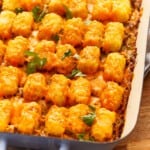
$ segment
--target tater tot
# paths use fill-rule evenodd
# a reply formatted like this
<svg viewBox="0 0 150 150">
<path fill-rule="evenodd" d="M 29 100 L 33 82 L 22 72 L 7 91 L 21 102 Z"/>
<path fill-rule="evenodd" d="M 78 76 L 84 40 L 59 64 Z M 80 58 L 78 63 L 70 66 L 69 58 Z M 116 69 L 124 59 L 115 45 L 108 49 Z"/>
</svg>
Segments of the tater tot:
<svg viewBox="0 0 150 150">
<path fill-rule="evenodd" d="M 121 82 L 123 78 L 124 74 L 124 72 L 126 64 L 126 58 L 122 55 L 119 53 L 116 52 L 114 53 L 107 54 L 109 55 L 107 57 L 104 64 L 104 78 L 107 80 L 119 82 Z"/>
<path fill-rule="evenodd" d="M 71 0 L 66 0 L 65 5 L 69 8 L 71 12 L 74 17 L 79 17 L 83 19 L 87 18 L 88 14 L 87 0 L 73 0 L 69 1 Z"/>
<path fill-rule="evenodd" d="M 116 0 L 112 0 L 113 5 L 112 10 L 111 17 L 112 21 L 125 22 L 127 22 L 130 16 L 132 8 L 131 9 L 131 4 L 130 0 L 118 0 L 120 1 Z"/>
<path fill-rule="evenodd" d="M 61 85 L 68 85 L 70 81 L 67 77 L 61 74 L 55 74 L 51 77 L 51 81 L 58 83 Z"/>
<path fill-rule="evenodd" d="M 89 46 L 85 47 L 81 52 L 80 55 L 80 59 L 78 61 L 77 68 L 83 72 L 83 73 L 92 74 L 97 72 L 98 70 L 98 69 L 100 62 L 100 49 L 98 47 L 94 46 Z"/>
<path fill-rule="evenodd" d="M 23 65 L 25 61 L 25 57 L 24 52 L 29 49 L 29 43 L 28 39 L 25 38 L 21 36 L 17 36 L 16 38 L 9 41 L 8 44 L 7 49 L 6 47 L 5 59 L 6 63 L 10 65 L 16 66 Z"/>
<path fill-rule="evenodd" d="M 15 67 L 10 66 L 8 67 L 1 67 L 0 70 L 0 97 L 7 96 L 11 96 L 17 93 L 19 83 L 20 77 L 20 71 L 19 69 Z"/>
<path fill-rule="evenodd" d="M 111 15 L 112 3 L 110 0 L 95 0 L 95 2 L 93 6 L 93 9 L 91 15 L 92 13 L 92 19 L 95 20 L 101 21 L 105 21 L 109 19 Z"/>
<path fill-rule="evenodd" d="M 48 87 L 48 91 L 46 99 L 49 101 L 49 100 L 54 104 L 59 106 L 63 106 L 67 104 L 68 91 L 69 87 L 69 83 L 70 83 L 69 79 L 67 79 L 64 75 L 54 74 L 51 78 L 51 82 L 49 86 Z"/>
<path fill-rule="evenodd" d="M 81 45 L 82 43 L 83 38 L 85 30 L 85 25 L 81 18 L 74 18 L 67 20 L 65 23 L 63 30 L 63 34 L 61 40 L 63 44 L 67 44 L 67 43 L 72 45 L 75 46 Z"/>
<path fill-rule="evenodd" d="M 17 128 L 19 132 L 26 134 L 32 134 L 38 127 L 40 123 L 41 112 L 41 108 L 39 104 L 35 102 L 31 102 L 29 103 L 24 103 L 21 113 L 21 115 L 20 115 Z"/>
<path fill-rule="evenodd" d="M 65 14 L 65 9 L 64 5 L 66 0 L 51 0 L 48 5 L 49 7 L 48 6 L 49 12 L 53 12 L 58 14 L 62 16 Z"/>
<path fill-rule="evenodd" d="M 103 77 L 103 74 L 102 73 L 98 75 L 98 77 L 92 80 L 91 81 L 91 89 L 92 95 L 99 97 L 100 97 L 100 96 L 107 84 L 106 83 L 106 82 Z"/>
<path fill-rule="evenodd" d="M 96 140 L 101 142 L 109 139 L 109 141 L 112 137 L 113 131 L 113 123 L 115 122 L 116 118 L 116 113 L 114 112 L 112 112 L 104 108 L 99 108 L 101 109 L 96 109 L 96 118 L 94 124 L 92 125 L 91 132 L 92 137 Z"/>
<path fill-rule="evenodd" d="M 20 6 L 19 0 L 3 0 L 2 9 L 5 10 L 9 10 L 13 11 L 16 9 L 14 8 L 19 8 Z"/>
<path fill-rule="evenodd" d="M 25 73 L 24 70 L 20 69 L 19 72 L 19 87 L 23 87 L 26 81 L 27 77 L 26 71 Z"/>
<path fill-rule="evenodd" d="M 3 42 L 3 41 L 0 40 L 0 65 L 2 63 L 5 52 L 6 48 L 6 46 Z"/>
<path fill-rule="evenodd" d="M 58 62 L 58 59 L 55 53 L 49 52 L 43 52 L 45 53 L 40 53 L 38 54 L 42 57 L 40 58 L 46 58 L 47 62 L 46 63 L 43 67 L 44 70 L 50 71 L 57 66 Z"/>
<path fill-rule="evenodd" d="M 0 38 L 3 39 L 8 39 L 12 37 L 12 31 L 11 33 L 12 24 L 16 16 L 16 14 L 15 13 L 11 11 L 5 10 L 6 11 L 2 11 L 0 14 Z"/>
<path fill-rule="evenodd" d="M 109 81 L 108 83 L 107 81 L 107 85 L 106 87 L 103 91 L 100 97 L 100 99 L 102 106 L 103 107 L 113 111 L 115 111 L 119 108 L 122 101 L 123 96 L 124 92 L 124 88 L 116 83 L 117 82 L 113 82 Z"/>
<path fill-rule="evenodd" d="M 79 103 L 88 104 L 90 99 L 91 93 L 91 88 L 90 81 L 89 81 L 86 79 L 82 77 L 81 77 L 77 78 L 78 79 L 72 81 L 71 84 L 70 89 L 69 100 L 69 104 L 72 105 Z"/>
<path fill-rule="evenodd" d="M 122 23 L 116 22 L 111 22 L 107 24 L 106 27 L 105 31 L 104 38 L 102 46 L 104 51 L 107 52 L 113 52 L 120 51 L 122 44 L 124 36 L 124 27 Z"/>
<path fill-rule="evenodd" d="M 57 71 L 60 73 L 67 74 L 68 72 L 68 74 L 74 69 L 76 65 L 76 61 L 78 61 L 74 58 L 72 57 L 76 54 L 77 54 L 75 49 L 72 45 L 68 44 L 63 44 L 65 45 L 58 45 L 57 48 L 56 55 L 58 56 L 59 60 L 60 60 L 58 65 L 57 66 Z M 68 56 L 64 55 L 67 54 L 68 54 Z"/>
<path fill-rule="evenodd" d="M 56 46 L 55 42 L 46 40 L 42 40 L 38 42 L 35 48 L 35 52 L 39 52 L 37 53 L 44 52 L 53 52 L 53 54 L 56 50 Z"/>
<path fill-rule="evenodd" d="M 28 76 L 23 89 L 23 96 L 26 101 L 37 101 L 44 97 L 46 93 L 46 80 L 44 75 L 40 73 L 33 73 L 35 74 L 31 74 Z"/>
<path fill-rule="evenodd" d="M 46 58 L 47 62 L 46 63 L 43 67 L 44 70 L 48 70 L 49 71 L 55 67 L 56 67 L 58 63 L 58 59 L 55 53 L 56 49 L 56 44 L 52 41 L 42 40 L 35 46 L 34 51 L 42 58 Z"/>
<path fill-rule="evenodd" d="M 7 131 L 7 127 L 8 127 L 10 121 L 11 115 L 12 106 L 10 101 L 8 100 L 1 100 L 0 103 L 0 132 L 4 132 Z"/>
<path fill-rule="evenodd" d="M 94 46 L 101 47 L 102 45 L 104 31 L 104 27 L 103 24 L 97 21 L 92 21 L 88 24 L 87 25 L 87 32 L 85 33 L 83 42 L 83 46 Z"/>
<path fill-rule="evenodd" d="M 20 4 L 23 9 L 30 11 L 36 6 L 38 6 L 42 7 L 44 4 L 44 0 L 20 0 Z"/>
<path fill-rule="evenodd" d="M 70 10 L 72 15 L 74 16 L 72 17 L 80 17 L 84 19 L 87 17 L 88 13 L 87 3 L 86 0 L 77 0 L 79 1 L 74 0 L 70 1 L 71 0 L 51 0 L 49 3 L 49 12 L 54 12 L 62 16 L 64 16 L 66 12 L 66 8 L 64 7 L 66 7 Z"/>
<path fill-rule="evenodd" d="M 90 110 L 89 109 L 88 105 L 82 104 L 79 104 L 75 105 L 69 108 L 68 116 L 67 120 L 66 124 L 67 122 L 67 130 L 75 134 L 81 133 L 85 133 L 88 129 L 89 131 L 89 126 L 85 124 L 81 118 L 83 116 L 88 114 Z"/>
<path fill-rule="evenodd" d="M 23 98 L 17 97 L 15 97 L 11 99 L 12 108 L 11 119 L 11 124 L 12 124 L 16 127 L 17 127 L 19 120 L 20 114 L 21 116 L 21 111 L 23 107 Z"/>
<path fill-rule="evenodd" d="M 27 37 L 29 36 L 32 30 L 33 26 L 33 22 L 34 22 L 32 13 L 30 12 L 21 12 L 23 13 L 19 13 L 16 17 L 12 25 L 12 30 L 13 34 L 17 35 L 21 35 Z"/>
<path fill-rule="evenodd" d="M 42 22 L 40 26 L 39 27 L 39 31 L 38 35 L 39 39 L 49 39 L 54 35 L 58 34 L 62 28 L 63 26 L 63 22 L 64 22 L 62 18 L 58 15 L 54 13 L 48 13 L 50 14 L 46 14 L 42 20 Z"/>
<path fill-rule="evenodd" d="M 62 136 L 64 134 L 66 126 L 66 115 L 68 111 L 67 108 L 63 107 L 59 107 L 55 105 L 54 105 L 52 106 L 51 106 L 46 116 L 45 127 L 45 129 L 46 133 L 51 135 L 58 136 Z"/>
<path fill-rule="evenodd" d="M 89 105 L 95 109 L 98 108 L 102 107 L 101 106 L 100 98 L 98 97 L 96 97 L 92 96 L 90 100 Z"/>
</svg>

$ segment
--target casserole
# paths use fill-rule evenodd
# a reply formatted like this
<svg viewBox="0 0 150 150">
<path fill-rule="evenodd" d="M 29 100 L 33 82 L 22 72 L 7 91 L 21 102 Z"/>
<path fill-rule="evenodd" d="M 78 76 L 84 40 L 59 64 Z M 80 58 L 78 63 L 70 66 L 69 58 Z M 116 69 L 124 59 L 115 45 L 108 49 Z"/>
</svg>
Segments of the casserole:
<svg viewBox="0 0 150 150">
<path fill-rule="evenodd" d="M 130 95 L 128 104 L 126 112 L 126 119 L 124 129 L 121 136 L 120 140 L 117 140 L 113 142 L 100 143 L 92 142 L 85 142 L 69 140 L 65 140 L 54 138 L 37 137 L 22 135 L 5 133 L 1 133 L 1 136 L 4 140 L 2 141 L 5 146 L 5 140 L 9 143 L 7 144 L 12 146 L 16 145 L 19 146 L 32 148 L 47 149 L 49 147 L 53 149 L 57 149 L 58 146 L 62 144 L 63 145 L 59 148 L 62 149 L 68 149 L 70 145 L 70 149 L 79 149 L 83 148 L 90 149 L 110 149 L 114 147 L 114 145 L 118 143 L 121 139 L 129 134 L 134 127 L 136 122 L 140 104 L 140 100 L 142 89 L 144 66 L 144 61 L 146 49 L 146 41 L 148 25 L 148 18 L 149 14 L 148 9 L 149 4 L 148 1 L 143 1 L 143 5 L 142 5 L 144 9 L 143 14 L 139 28 L 139 32 L 137 42 L 138 53 L 137 58 L 136 65 L 134 73 L 135 75 L 132 84 L 132 89 Z M 141 44 L 141 37 L 143 42 Z M 134 94 L 136 93 L 141 93 L 139 94 Z M 135 102 L 136 99 L 136 104 Z"/>
</svg>

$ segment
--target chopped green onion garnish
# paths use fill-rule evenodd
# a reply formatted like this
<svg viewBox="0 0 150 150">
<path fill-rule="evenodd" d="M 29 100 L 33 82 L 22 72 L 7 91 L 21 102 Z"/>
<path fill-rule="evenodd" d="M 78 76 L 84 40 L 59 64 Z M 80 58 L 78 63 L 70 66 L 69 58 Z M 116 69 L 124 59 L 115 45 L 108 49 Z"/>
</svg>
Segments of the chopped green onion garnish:
<svg viewBox="0 0 150 150">
<path fill-rule="evenodd" d="M 55 34 L 57 35 L 52 35 L 51 38 L 51 40 L 55 41 L 57 44 L 60 38 L 59 35 Z"/>
<path fill-rule="evenodd" d="M 77 69 L 73 69 L 75 70 L 72 70 L 71 74 L 67 76 L 68 78 L 79 77 L 85 77 L 86 75 L 87 74 L 83 74 L 80 70 Z"/>
<path fill-rule="evenodd" d="M 30 62 L 28 62 L 26 72 L 28 74 L 34 73 L 38 70 L 36 69 L 42 69 L 42 67 L 46 64 L 47 60 L 46 58 L 40 58 L 37 54 L 37 53 L 29 51 L 25 51 L 24 55 L 25 53 L 25 56 L 33 56 L 33 60 L 32 58 Z"/>
<path fill-rule="evenodd" d="M 63 5 L 65 9 L 66 13 L 66 17 L 65 15 L 66 19 L 70 19 L 73 18 L 72 12 L 70 10 L 66 5 Z"/>
<path fill-rule="evenodd" d="M 84 140 L 85 134 L 86 133 L 81 133 L 79 134 L 78 135 L 78 139 L 82 141 Z"/>
<path fill-rule="evenodd" d="M 24 11 L 24 9 L 20 7 L 16 8 L 14 9 L 16 10 L 14 10 L 16 14 L 20 13 Z"/>
<path fill-rule="evenodd" d="M 24 54 L 26 56 L 32 56 L 37 57 L 37 53 L 30 51 L 25 51 Z"/>
<path fill-rule="evenodd" d="M 97 110 L 96 109 L 94 106 L 90 105 L 89 104 L 89 108 L 93 111 Z"/>
<path fill-rule="evenodd" d="M 97 115 L 93 112 L 90 113 L 86 115 L 82 116 L 81 117 L 81 118 L 84 122 L 85 123 L 90 126 L 92 125 L 96 116 Z"/>
<path fill-rule="evenodd" d="M 66 51 L 62 57 L 61 60 L 63 60 L 67 57 L 71 56 L 72 54 L 71 50 L 70 49 Z"/>
<path fill-rule="evenodd" d="M 46 12 L 42 10 L 41 10 L 39 6 L 35 6 L 32 10 L 33 17 L 35 21 L 36 22 L 40 22 L 42 19 L 46 14 Z"/>
<path fill-rule="evenodd" d="M 27 66 L 26 72 L 28 75 L 32 73 L 35 73 L 36 71 L 36 66 L 37 66 L 35 62 L 32 61 L 28 63 Z"/>
<path fill-rule="evenodd" d="M 94 140 L 94 138 L 93 137 L 89 137 L 89 141 L 93 142 Z"/>
</svg>

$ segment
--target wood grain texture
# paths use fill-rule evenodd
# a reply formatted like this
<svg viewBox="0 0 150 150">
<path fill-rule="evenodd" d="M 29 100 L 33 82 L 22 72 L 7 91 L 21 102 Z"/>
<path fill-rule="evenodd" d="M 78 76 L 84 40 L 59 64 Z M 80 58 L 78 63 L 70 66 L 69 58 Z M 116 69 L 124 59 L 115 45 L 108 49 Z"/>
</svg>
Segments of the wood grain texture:
<svg viewBox="0 0 150 150">
<path fill-rule="evenodd" d="M 143 91 L 141 105 L 139 116 L 136 127 L 135 128 L 131 134 L 119 145 L 113 150 L 150 150 L 150 72 L 146 78 L 145 78 L 143 87 Z"/>
</svg>

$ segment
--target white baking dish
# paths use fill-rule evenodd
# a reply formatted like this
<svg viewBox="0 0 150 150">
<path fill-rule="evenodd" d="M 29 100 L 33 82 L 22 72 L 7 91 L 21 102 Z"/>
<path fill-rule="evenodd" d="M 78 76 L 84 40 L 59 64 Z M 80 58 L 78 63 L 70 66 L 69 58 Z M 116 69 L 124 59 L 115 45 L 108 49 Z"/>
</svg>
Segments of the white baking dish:
<svg viewBox="0 0 150 150">
<path fill-rule="evenodd" d="M 40 137 L 30 136 L 17 134 L 5 133 L 0 133 L 0 150 L 6 150 L 6 145 L 20 147 L 33 148 L 41 150 L 46 150 L 50 149 L 54 150 L 58 149 L 63 150 L 79 150 L 83 149 L 90 150 L 110 150 L 115 147 L 118 143 L 128 135 L 129 135 L 134 128 L 136 124 L 138 116 L 141 100 L 142 91 L 144 74 L 145 58 L 146 51 L 147 37 L 149 20 L 150 12 L 150 0 L 143 0 L 142 6 L 143 8 L 143 13 L 139 26 L 137 41 L 136 46 L 137 44 L 137 55 L 135 68 L 134 73 L 134 77 L 132 83 L 132 87 L 127 106 L 125 118 L 125 123 L 122 134 L 120 139 L 112 142 L 105 142 L 101 143 L 95 142 L 86 142 L 70 140 L 66 140 L 54 138 Z"/>
<path fill-rule="evenodd" d="M 146 51 L 147 47 L 148 29 L 149 23 L 150 10 L 149 5 L 150 7 L 150 1 L 148 0 L 143 0 L 142 6 L 143 8 L 143 14 L 141 18 L 138 31 L 138 35 L 136 44 L 137 48 L 137 52 L 136 65 L 134 71 L 134 75 L 132 83 L 132 87 L 129 98 L 126 111 L 125 122 L 124 128 L 121 136 L 122 138 L 128 135 L 134 128 L 136 124 L 138 116 L 140 106 L 142 91 L 144 74 L 145 58 Z"/>
</svg>

